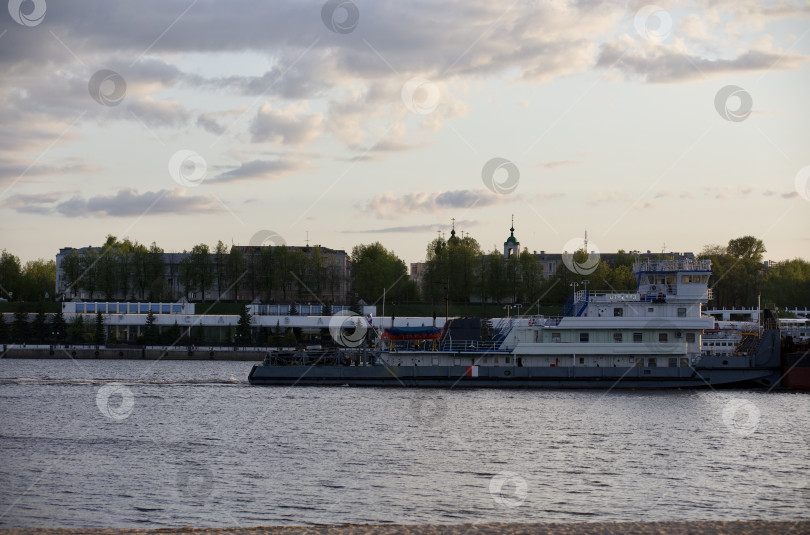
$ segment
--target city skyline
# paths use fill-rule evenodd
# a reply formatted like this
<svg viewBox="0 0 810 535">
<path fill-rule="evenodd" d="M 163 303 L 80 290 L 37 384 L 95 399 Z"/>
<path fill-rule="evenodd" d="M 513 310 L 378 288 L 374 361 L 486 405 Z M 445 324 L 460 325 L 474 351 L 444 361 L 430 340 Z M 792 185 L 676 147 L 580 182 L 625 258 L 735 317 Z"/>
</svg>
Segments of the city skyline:
<svg viewBox="0 0 810 535">
<path fill-rule="evenodd" d="M 513 213 L 516 237 L 527 250 L 559 253 L 581 243 L 584 231 L 597 251 L 636 250 L 691 252 L 749 234 L 765 241 L 768 261 L 810 256 L 810 152 L 807 147 L 810 106 L 801 87 L 810 87 L 810 9 L 800 2 L 766 6 L 756 2 L 630 3 L 463 4 L 330 2 L 284 3 L 147 2 L 130 5 L 12 1 L 0 20 L 2 127 L 0 135 L 0 207 L 4 248 L 23 259 L 53 258 L 61 247 L 100 246 L 108 234 L 180 252 L 198 243 L 318 245 L 350 252 L 354 245 L 379 241 L 409 264 L 424 261 L 426 245 L 440 232 L 469 232 L 485 251 L 502 248 Z"/>
</svg>

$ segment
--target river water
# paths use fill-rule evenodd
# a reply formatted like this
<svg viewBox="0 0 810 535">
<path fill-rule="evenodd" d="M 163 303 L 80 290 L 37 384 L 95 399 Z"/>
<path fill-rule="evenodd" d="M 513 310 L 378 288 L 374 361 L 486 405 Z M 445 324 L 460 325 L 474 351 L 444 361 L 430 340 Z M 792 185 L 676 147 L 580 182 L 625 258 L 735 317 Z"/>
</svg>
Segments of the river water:
<svg viewBox="0 0 810 535">
<path fill-rule="evenodd" d="M 252 363 L 232 362 L 17 360 L 1 359 L 0 376 L 0 527 L 93 527 L 152 528 L 189 525 L 201 527 L 345 523 L 417 523 L 778 519 L 810 518 L 810 395 L 743 391 L 668 391 L 654 392 L 449 390 L 388 388 L 251 387 L 245 382 Z"/>
</svg>

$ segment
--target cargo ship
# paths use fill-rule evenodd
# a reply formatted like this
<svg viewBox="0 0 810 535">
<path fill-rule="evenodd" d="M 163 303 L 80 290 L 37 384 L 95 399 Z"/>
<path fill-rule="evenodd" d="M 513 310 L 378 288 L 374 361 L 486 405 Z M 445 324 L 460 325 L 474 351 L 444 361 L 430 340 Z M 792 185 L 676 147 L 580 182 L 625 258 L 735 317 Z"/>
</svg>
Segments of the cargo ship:
<svg viewBox="0 0 810 535">
<path fill-rule="evenodd" d="M 557 317 L 526 316 L 487 321 L 474 318 L 461 318 L 448 321 L 441 330 L 432 326 L 383 329 L 376 347 L 356 345 L 357 336 L 333 350 L 274 352 L 252 368 L 248 381 L 254 385 L 320 385 L 445 387 L 649 389 L 752 386 L 778 388 L 782 369 L 779 326 L 774 317 L 766 310 L 764 327 L 753 335 L 742 338 L 732 354 L 707 354 L 702 351 L 702 332 L 714 328 L 714 319 L 700 312 L 712 295 L 708 285 L 711 268 L 710 260 L 681 259 L 636 261 L 633 270 L 637 283 L 636 292 L 614 292 L 574 291 Z M 348 323 L 352 332 L 371 330 L 366 319 L 357 316 Z M 342 333 L 332 333 L 338 343 Z"/>
</svg>

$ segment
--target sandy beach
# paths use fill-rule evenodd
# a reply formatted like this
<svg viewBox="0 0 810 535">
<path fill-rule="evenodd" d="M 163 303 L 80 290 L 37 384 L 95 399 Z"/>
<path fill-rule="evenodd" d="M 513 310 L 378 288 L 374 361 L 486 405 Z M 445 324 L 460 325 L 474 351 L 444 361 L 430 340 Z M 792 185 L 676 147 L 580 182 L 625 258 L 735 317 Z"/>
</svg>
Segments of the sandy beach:
<svg viewBox="0 0 810 535">
<path fill-rule="evenodd" d="M 222 528 L 212 529 L 185 527 L 151 530 L 111 529 L 0 529 L 0 535 L 72 535 L 76 534 L 117 535 L 126 533 L 171 535 L 176 534 L 213 535 L 241 534 L 248 535 L 476 535 L 491 535 L 507 533 L 517 535 L 757 535 L 787 535 L 810 534 L 810 520 L 796 521 L 718 521 L 610 523 L 542 523 L 526 524 L 504 523 L 446 525 L 351 525 L 304 527 L 280 527 Z"/>
</svg>

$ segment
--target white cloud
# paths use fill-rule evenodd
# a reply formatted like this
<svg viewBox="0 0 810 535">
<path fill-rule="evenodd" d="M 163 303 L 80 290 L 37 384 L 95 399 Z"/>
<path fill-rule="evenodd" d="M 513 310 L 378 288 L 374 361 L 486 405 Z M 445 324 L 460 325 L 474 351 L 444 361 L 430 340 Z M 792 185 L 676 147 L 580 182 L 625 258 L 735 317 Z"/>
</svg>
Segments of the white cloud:
<svg viewBox="0 0 810 535">
<path fill-rule="evenodd" d="M 377 195 L 367 202 L 362 208 L 363 212 L 370 213 L 379 218 L 394 219 L 411 214 L 434 213 L 448 209 L 460 208 L 467 209 L 478 208 L 500 204 L 506 201 L 507 196 L 498 195 L 486 190 L 461 190 L 413 193 L 399 195 L 389 192 Z"/>
<path fill-rule="evenodd" d="M 306 114 L 307 108 L 306 101 L 298 104 L 292 104 L 284 109 L 275 109 L 268 103 L 262 104 L 251 127 L 252 141 L 258 143 L 267 141 L 287 145 L 300 146 L 307 145 L 315 141 L 321 134 L 323 130 L 323 114 Z"/>
</svg>

